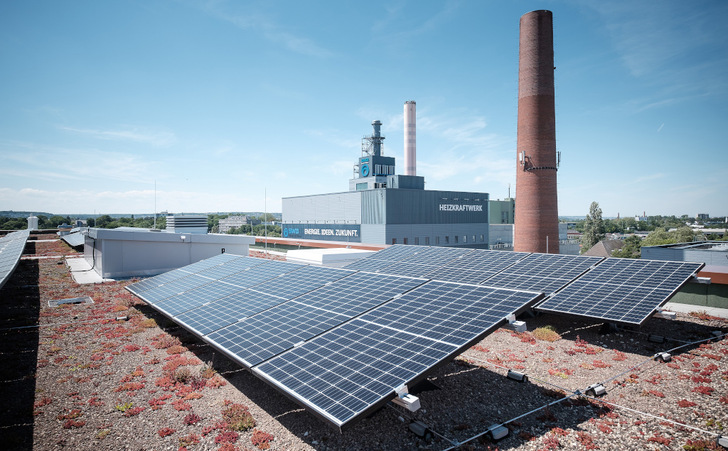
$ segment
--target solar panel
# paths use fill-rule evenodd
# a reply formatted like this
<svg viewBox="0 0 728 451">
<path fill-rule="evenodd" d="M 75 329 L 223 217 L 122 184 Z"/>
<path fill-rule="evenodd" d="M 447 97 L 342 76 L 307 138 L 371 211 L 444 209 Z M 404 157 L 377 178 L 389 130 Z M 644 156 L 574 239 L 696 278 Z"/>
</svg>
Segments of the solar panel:
<svg viewBox="0 0 728 451">
<path fill-rule="evenodd" d="M 286 299 L 246 289 L 241 289 L 233 294 L 214 301 L 176 316 L 174 320 L 201 336 L 209 334 L 261 311 L 281 303 Z"/>
<path fill-rule="evenodd" d="M 555 292 L 566 285 L 592 266 L 601 261 L 602 257 L 577 256 L 557 254 L 531 254 L 521 260 L 481 282 L 483 285 L 521 290 L 539 291 L 547 294 Z"/>
<path fill-rule="evenodd" d="M 402 331 L 461 346 L 508 315 L 519 312 L 536 298 L 540 297 L 540 293 L 517 291 L 473 285 L 467 285 L 448 282 L 431 281 L 381 306 L 362 316 L 361 319 Z"/>
<path fill-rule="evenodd" d="M 323 267 L 303 266 L 303 267 L 253 286 L 251 288 L 256 291 L 273 295 L 286 299 L 292 299 L 314 289 L 318 288 L 329 282 L 340 279 L 354 273 L 354 271 Z"/>
<path fill-rule="evenodd" d="M 192 289 L 183 292 L 158 302 L 154 307 L 170 316 L 175 316 L 192 309 L 239 292 L 244 289 L 239 287 L 218 281 L 208 281 L 208 283 Z"/>
<path fill-rule="evenodd" d="M 443 266 L 423 275 L 423 277 L 439 280 L 476 284 L 507 268 L 523 258 L 528 257 L 529 253 L 503 251 L 481 250 L 474 250 L 474 251 L 460 255 L 450 261 Z"/>
<path fill-rule="evenodd" d="M 267 264 L 267 260 L 255 258 L 244 256 L 246 257 L 241 256 L 217 265 L 204 269 L 199 270 L 197 274 L 204 277 L 217 280 L 259 265 Z"/>
<path fill-rule="evenodd" d="M 210 279 L 193 274 L 188 274 L 187 276 L 176 278 L 159 286 L 148 289 L 137 295 L 149 304 L 154 305 L 164 300 L 202 286 L 211 283 Z M 179 271 L 183 273 L 184 271 Z"/>
<path fill-rule="evenodd" d="M 242 288 L 253 286 L 283 274 L 293 271 L 302 267 L 303 265 L 279 261 L 268 260 L 263 264 L 254 266 L 221 279 L 222 282 L 230 284 Z"/>
<path fill-rule="evenodd" d="M 27 230 L 22 230 L 9 233 L 0 239 L 0 288 L 4 285 L 13 273 L 19 262 L 30 232 Z"/>
<path fill-rule="evenodd" d="M 411 381 L 428 370 L 433 368 L 447 356 L 457 351 L 455 346 L 393 330 L 357 319 L 347 323 L 301 346 L 272 359 L 254 368 L 254 372 L 281 389 L 324 419 L 340 427 L 377 408 L 381 401 L 391 399 L 394 395 L 394 389 L 404 381 Z"/>
<path fill-rule="evenodd" d="M 419 277 L 435 270 L 438 266 L 402 261 L 404 262 L 387 262 L 385 266 L 381 267 L 374 272 L 382 274 L 399 275 L 413 277 Z"/>
<path fill-rule="evenodd" d="M 371 412 L 395 396 L 395 388 L 421 380 L 427 373 L 504 324 L 508 315 L 517 314 L 540 300 L 544 293 L 555 293 L 537 308 L 592 317 L 619 317 L 621 322 L 640 321 L 676 291 L 701 265 L 609 259 L 599 264 L 602 258 L 413 246 L 394 246 L 348 267 L 366 268 L 368 272 L 307 266 L 268 260 L 249 267 L 250 259 L 243 257 L 216 265 L 199 265 L 192 275 L 186 267 L 175 274 L 146 285 L 133 284 L 145 301 L 169 316 L 324 419 L 342 428 Z M 423 278 L 405 277 L 401 274 L 427 275 Z M 437 278 L 452 278 L 456 281 L 444 281 Z"/>
<path fill-rule="evenodd" d="M 153 277 L 148 278 L 127 286 L 126 288 L 133 293 L 139 296 L 146 291 L 177 279 L 189 276 L 189 273 L 180 269 L 175 269 Z"/>
<path fill-rule="evenodd" d="M 204 259 L 183 267 L 182 270 L 191 273 L 196 273 L 203 270 L 240 258 L 240 256 L 232 254 L 226 253 L 222 253 L 215 256 L 205 259 Z"/>
<path fill-rule="evenodd" d="M 537 310 L 561 313 L 621 323 L 640 325 L 659 307 L 669 300 L 692 276 L 704 266 L 702 263 L 692 263 L 608 258 L 560 291 L 539 305 Z"/>
<path fill-rule="evenodd" d="M 222 268 L 243 270 L 248 267 L 265 263 L 265 260 L 239 256 L 225 253 L 217 255 L 213 257 L 173 270 L 158 275 L 127 286 L 127 289 L 138 296 L 146 291 L 185 277 L 196 272 L 200 272 L 205 275 L 205 270 L 213 271 L 214 268 Z M 214 278 L 214 273 L 210 272 L 207 277 Z"/>
<path fill-rule="evenodd" d="M 366 273 L 357 273 L 345 278 L 337 280 L 288 302 L 276 306 L 213 333 L 208 338 L 222 347 L 232 356 L 248 367 L 252 366 L 284 350 L 292 347 L 298 342 L 309 339 L 425 282 L 426 280 Z"/>
<path fill-rule="evenodd" d="M 390 262 L 398 262 L 424 248 L 419 246 L 399 245 L 393 245 L 369 256 L 345 266 L 346 269 L 355 270 L 362 270 L 373 271 L 387 265 Z"/>
<path fill-rule="evenodd" d="M 508 314 L 516 313 L 542 297 L 540 293 L 523 293 L 486 287 L 430 281 L 350 321 L 254 367 L 255 372 L 283 390 L 322 417 L 341 427 L 375 409 L 393 397 L 398 386 L 415 382 L 437 365 L 456 355 L 466 346 L 478 340 L 504 323 Z"/>
<path fill-rule="evenodd" d="M 418 251 L 405 256 L 400 261 L 406 262 L 408 261 L 426 265 L 441 266 L 445 264 L 449 261 L 455 258 L 466 255 L 474 251 L 473 249 L 448 247 L 440 247 L 412 246 Z"/>
</svg>

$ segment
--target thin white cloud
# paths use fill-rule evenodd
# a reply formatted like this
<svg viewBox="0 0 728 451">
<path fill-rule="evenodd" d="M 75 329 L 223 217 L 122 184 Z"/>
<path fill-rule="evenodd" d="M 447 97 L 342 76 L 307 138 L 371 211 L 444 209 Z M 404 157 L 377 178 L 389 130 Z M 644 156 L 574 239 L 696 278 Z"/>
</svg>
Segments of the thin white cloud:
<svg viewBox="0 0 728 451">
<path fill-rule="evenodd" d="M 146 158 L 141 158 L 129 153 L 112 151 L 106 151 L 94 148 L 89 149 L 81 148 L 76 149 L 42 145 L 36 143 L 7 141 L 0 143 L 0 150 L 5 156 L 6 165 L 0 168 L 0 173 L 10 176 L 49 181 L 98 181 L 107 182 L 111 181 L 150 180 L 156 178 L 153 170 L 154 162 Z"/>
<path fill-rule="evenodd" d="M 725 53 L 726 36 L 723 30 L 728 12 L 728 2 L 702 2 L 699 7 L 690 2 L 667 0 L 658 2 L 652 1 L 639 2 L 629 1 L 595 2 L 590 4 L 600 15 L 619 55 L 620 59 L 631 75 L 655 87 L 655 92 L 635 101 L 638 111 L 673 104 L 697 97 L 728 94 L 728 57 Z"/>
<path fill-rule="evenodd" d="M 273 20 L 270 16 L 253 10 L 250 4 L 242 2 L 235 2 L 213 1 L 200 5 L 202 10 L 214 18 L 228 22 L 241 29 L 258 33 L 270 42 L 281 46 L 295 53 L 318 58 L 330 58 L 334 53 L 309 38 L 302 36 L 284 28 Z"/>
<path fill-rule="evenodd" d="M 149 144 L 158 147 L 166 147 L 174 143 L 177 140 L 173 132 L 158 130 L 153 130 L 135 127 L 130 127 L 114 130 L 108 130 L 88 129 L 63 126 L 59 126 L 58 129 L 103 140 L 113 140 L 130 141 Z"/>
</svg>

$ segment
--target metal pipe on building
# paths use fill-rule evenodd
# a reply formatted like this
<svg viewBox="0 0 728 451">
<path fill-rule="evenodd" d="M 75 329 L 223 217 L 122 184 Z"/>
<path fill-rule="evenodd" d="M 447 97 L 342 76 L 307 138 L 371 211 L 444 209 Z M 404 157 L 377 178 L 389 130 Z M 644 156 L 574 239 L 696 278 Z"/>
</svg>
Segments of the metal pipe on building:
<svg viewBox="0 0 728 451">
<path fill-rule="evenodd" d="M 520 20 L 518 118 L 517 145 L 517 165 L 514 241 L 514 251 L 525 252 L 559 253 L 558 238 L 557 161 L 555 131 L 554 74 L 553 29 L 552 11 L 539 10 L 524 14 Z"/>
<path fill-rule="evenodd" d="M 416 101 L 406 101 L 404 104 L 404 155 L 405 175 L 416 176 Z"/>
</svg>

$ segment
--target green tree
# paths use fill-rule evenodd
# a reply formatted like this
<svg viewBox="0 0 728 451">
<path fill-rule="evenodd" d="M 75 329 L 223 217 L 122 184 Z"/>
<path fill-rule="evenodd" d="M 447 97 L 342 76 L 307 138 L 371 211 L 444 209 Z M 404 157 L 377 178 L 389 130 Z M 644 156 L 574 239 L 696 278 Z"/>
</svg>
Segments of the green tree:
<svg viewBox="0 0 728 451">
<path fill-rule="evenodd" d="M 108 215 L 102 215 L 98 217 L 97 216 L 95 223 L 96 227 L 101 228 L 108 228 L 109 224 L 113 222 L 115 220 Z"/>
<path fill-rule="evenodd" d="M 590 206 L 590 211 L 585 220 L 583 234 L 581 240 L 581 251 L 583 254 L 605 237 L 605 226 L 602 217 L 602 211 L 597 202 L 592 202 Z"/>
<path fill-rule="evenodd" d="M 642 240 L 639 236 L 635 235 L 631 235 L 625 239 L 624 245 L 621 249 L 615 250 L 612 254 L 613 257 L 622 258 L 640 258 L 641 254 L 641 250 Z"/>
</svg>

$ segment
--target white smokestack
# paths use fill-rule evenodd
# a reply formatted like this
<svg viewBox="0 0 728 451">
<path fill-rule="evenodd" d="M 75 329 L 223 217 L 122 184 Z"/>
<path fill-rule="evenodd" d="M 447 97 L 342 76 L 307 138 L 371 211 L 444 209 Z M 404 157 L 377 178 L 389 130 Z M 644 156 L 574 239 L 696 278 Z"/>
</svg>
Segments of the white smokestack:
<svg viewBox="0 0 728 451">
<path fill-rule="evenodd" d="M 404 155 L 405 175 L 416 176 L 416 105 L 415 101 L 406 101 L 404 104 Z"/>
</svg>

